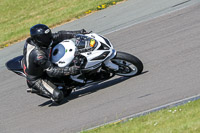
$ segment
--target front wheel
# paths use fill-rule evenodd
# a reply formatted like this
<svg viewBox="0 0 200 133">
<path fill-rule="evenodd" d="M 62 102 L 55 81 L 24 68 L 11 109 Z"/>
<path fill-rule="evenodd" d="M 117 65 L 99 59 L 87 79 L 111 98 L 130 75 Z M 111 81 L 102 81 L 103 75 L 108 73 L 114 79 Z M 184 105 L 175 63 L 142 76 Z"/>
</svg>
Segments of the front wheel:
<svg viewBox="0 0 200 133">
<path fill-rule="evenodd" d="M 117 52 L 116 56 L 111 60 L 111 61 L 119 66 L 119 70 L 115 73 L 118 75 L 128 77 L 134 76 L 140 74 L 143 70 L 143 63 L 136 57 L 130 54 L 122 52 Z"/>
</svg>

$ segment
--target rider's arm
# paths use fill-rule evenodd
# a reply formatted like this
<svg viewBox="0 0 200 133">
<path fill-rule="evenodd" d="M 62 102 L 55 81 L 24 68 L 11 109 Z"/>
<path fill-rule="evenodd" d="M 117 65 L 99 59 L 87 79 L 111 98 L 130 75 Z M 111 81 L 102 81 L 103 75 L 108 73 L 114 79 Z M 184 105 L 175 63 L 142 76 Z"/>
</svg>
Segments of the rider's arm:
<svg viewBox="0 0 200 133">
<path fill-rule="evenodd" d="M 77 34 L 85 34 L 86 32 L 83 28 L 82 30 L 72 31 L 60 31 L 56 33 L 53 33 L 53 38 L 54 42 L 60 42 L 66 39 L 71 39 L 72 38 Z"/>
<path fill-rule="evenodd" d="M 77 73 L 74 71 L 77 71 L 73 69 L 76 69 L 71 67 L 66 67 L 62 68 L 55 66 L 49 61 L 47 57 L 43 51 L 39 51 L 38 49 L 37 54 L 37 55 L 34 62 L 43 68 L 50 77 L 58 77 L 72 74 Z"/>
</svg>

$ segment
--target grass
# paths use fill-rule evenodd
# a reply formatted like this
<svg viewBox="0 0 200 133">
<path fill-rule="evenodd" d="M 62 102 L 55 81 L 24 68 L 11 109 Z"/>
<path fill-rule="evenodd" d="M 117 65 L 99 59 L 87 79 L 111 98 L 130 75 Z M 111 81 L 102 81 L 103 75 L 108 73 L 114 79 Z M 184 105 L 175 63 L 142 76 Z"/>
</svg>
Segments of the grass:
<svg viewBox="0 0 200 133">
<path fill-rule="evenodd" d="M 0 48 L 2 48 L 6 46 L 8 46 L 12 43 L 24 38 L 28 36 L 30 27 L 36 24 L 40 23 L 45 24 L 51 27 L 51 28 L 63 23 L 79 18 L 93 11 L 99 10 L 107 7 L 111 5 L 115 4 L 115 2 L 124 1 L 122 0 L 33 0 L 0 0 L 0 13 L 1 11 L 0 20 Z"/>
<path fill-rule="evenodd" d="M 124 123 L 111 124 L 98 128 L 88 131 L 84 131 L 81 133 L 200 133 L 200 100 L 197 100 L 174 108 L 161 110 L 157 112 L 151 113 L 147 115 L 135 118 Z"/>
</svg>

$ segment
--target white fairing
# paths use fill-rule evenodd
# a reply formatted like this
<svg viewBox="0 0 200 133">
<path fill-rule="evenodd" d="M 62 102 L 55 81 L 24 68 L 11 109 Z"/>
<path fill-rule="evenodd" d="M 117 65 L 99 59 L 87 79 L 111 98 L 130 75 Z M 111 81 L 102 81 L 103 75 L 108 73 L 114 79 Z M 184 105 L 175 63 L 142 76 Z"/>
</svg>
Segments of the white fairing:
<svg viewBox="0 0 200 133">
<path fill-rule="evenodd" d="M 64 67 L 69 65 L 71 62 L 73 60 L 76 48 L 75 43 L 71 40 L 64 40 L 64 41 L 58 44 L 53 48 L 52 53 L 52 62 L 56 64 L 60 67 Z"/>
<path fill-rule="evenodd" d="M 107 58 L 101 60 L 97 60 L 93 61 L 92 59 L 99 56 L 105 52 L 106 51 L 110 51 L 110 53 L 106 56 L 109 57 L 112 53 L 112 51 L 113 47 L 111 43 L 109 41 L 110 45 L 108 45 L 106 41 L 101 37 L 103 36 L 100 36 L 95 33 L 90 33 L 92 34 L 86 34 L 86 36 L 93 38 L 98 42 L 98 46 L 95 48 L 96 49 L 92 51 L 87 53 L 82 53 L 82 55 L 86 56 L 88 61 L 85 67 L 85 68 L 89 68 L 93 66 L 98 65 L 100 63 L 101 63 L 107 59 Z M 101 42 L 108 46 L 110 48 L 107 50 L 99 50 L 97 49 L 101 46 L 100 44 Z"/>
<path fill-rule="evenodd" d="M 96 65 L 102 62 L 102 60 L 98 60 L 92 61 L 92 59 L 96 57 L 101 55 L 104 51 L 91 51 L 93 52 L 82 53 L 82 55 L 86 56 L 88 61 L 85 67 L 86 68 L 88 68 Z"/>
<path fill-rule="evenodd" d="M 84 69 L 92 70 L 99 67 L 104 63 L 104 65 L 112 69 L 116 70 L 119 68 L 109 61 L 112 58 L 116 55 L 116 51 L 114 50 L 112 45 L 109 40 L 105 38 L 94 33 L 89 34 L 83 35 L 87 39 L 83 41 L 84 47 L 84 49 L 88 49 L 93 48 L 92 50 L 88 50 L 87 52 L 82 52 L 81 55 L 85 57 L 87 61 L 84 67 Z M 75 51 L 81 48 L 78 48 L 78 44 L 79 46 L 81 41 L 77 38 L 75 39 L 69 40 L 65 40 L 54 47 L 52 51 L 52 62 L 56 64 L 60 67 L 64 67 L 69 65 L 72 61 L 74 58 Z M 90 44 L 92 44 L 95 46 L 90 46 Z M 89 39 L 90 41 L 86 40 Z"/>
<path fill-rule="evenodd" d="M 86 34 L 86 36 L 96 39 L 98 42 L 101 42 L 107 45 L 107 42 L 101 37 L 103 36 L 100 36 L 95 33 L 90 33 L 92 34 Z M 113 48 L 113 47 L 110 41 L 106 38 L 109 42 L 111 45 L 109 46 L 112 50 Z M 95 48 L 98 49 L 100 47 Z"/>
</svg>

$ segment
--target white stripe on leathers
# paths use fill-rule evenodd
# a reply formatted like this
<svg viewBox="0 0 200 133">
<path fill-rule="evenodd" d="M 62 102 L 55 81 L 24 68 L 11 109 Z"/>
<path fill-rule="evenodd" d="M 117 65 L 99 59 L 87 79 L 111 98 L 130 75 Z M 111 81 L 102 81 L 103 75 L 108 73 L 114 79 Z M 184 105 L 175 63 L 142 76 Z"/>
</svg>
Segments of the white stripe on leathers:
<svg viewBox="0 0 200 133">
<path fill-rule="evenodd" d="M 42 79 L 42 83 L 49 93 L 53 94 L 54 89 L 50 86 L 44 81 Z"/>
<path fill-rule="evenodd" d="M 29 56 L 31 52 L 32 52 L 35 47 L 35 46 L 28 44 L 27 43 L 27 48 L 26 59 L 27 69 L 29 66 Z"/>
</svg>

